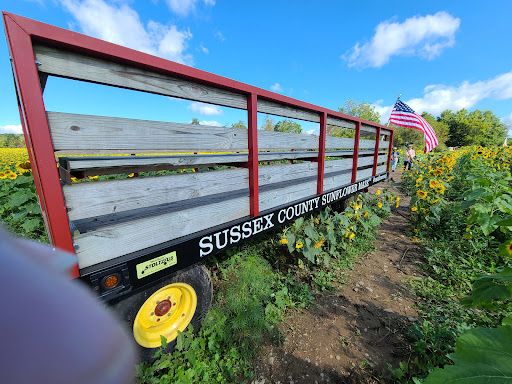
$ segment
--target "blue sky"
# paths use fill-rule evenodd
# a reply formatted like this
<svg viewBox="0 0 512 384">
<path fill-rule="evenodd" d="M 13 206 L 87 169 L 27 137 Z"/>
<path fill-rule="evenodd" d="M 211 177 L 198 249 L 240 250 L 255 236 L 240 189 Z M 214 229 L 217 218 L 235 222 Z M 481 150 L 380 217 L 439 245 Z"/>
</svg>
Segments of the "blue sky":
<svg viewBox="0 0 512 384">
<path fill-rule="evenodd" d="M 512 50 L 510 22 L 512 1 L 414 1 L 408 2 L 356 1 L 306 1 L 150 0 L 5 0 L 0 2 L 3 10 L 123 45 L 318 105 L 336 110 L 350 99 L 372 103 L 381 114 L 381 123 L 386 122 L 397 95 L 418 112 L 427 111 L 437 116 L 445 109 L 491 110 L 507 124 L 512 124 Z M 246 119 L 246 112 L 227 108 L 52 78 L 48 82 L 44 97 L 47 110 L 189 123 L 194 116 L 206 125 L 225 125 Z M 20 122 L 5 39 L 0 40 L 0 133 L 21 132 Z M 303 123 L 304 131 L 318 131 L 317 124 Z"/>
</svg>

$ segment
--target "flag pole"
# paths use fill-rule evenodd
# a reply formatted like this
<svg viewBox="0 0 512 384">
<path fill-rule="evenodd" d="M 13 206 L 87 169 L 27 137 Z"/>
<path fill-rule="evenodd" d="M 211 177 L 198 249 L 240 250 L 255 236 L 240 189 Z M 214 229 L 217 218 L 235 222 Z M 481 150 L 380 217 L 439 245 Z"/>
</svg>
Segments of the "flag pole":
<svg viewBox="0 0 512 384">
<path fill-rule="evenodd" d="M 399 100 L 401 96 L 401 94 L 399 94 L 395 103 L 393 106 L 393 108 L 394 108 L 396 104 Z M 388 121 L 386 125 L 389 127 L 391 117 L 391 113 L 390 116 L 388 119 Z"/>
</svg>

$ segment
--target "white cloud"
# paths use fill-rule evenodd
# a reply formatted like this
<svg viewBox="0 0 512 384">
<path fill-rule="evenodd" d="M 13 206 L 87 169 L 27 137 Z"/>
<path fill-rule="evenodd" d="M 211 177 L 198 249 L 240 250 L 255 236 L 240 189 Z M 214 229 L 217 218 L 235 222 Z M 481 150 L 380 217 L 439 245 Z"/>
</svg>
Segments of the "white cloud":
<svg viewBox="0 0 512 384">
<path fill-rule="evenodd" d="M 226 40 L 226 39 L 223 34 L 219 31 L 215 32 L 214 36 L 222 42 Z"/>
<path fill-rule="evenodd" d="M 223 113 L 221 108 L 215 105 L 197 102 L 192 102 L 188 107 L 191 111 L 196 112 L 203 115 L 209 116 L 220 115 Z"/>
<path fill-rule="evenodd" d="M 501 118 L 501 120 L 503 123 L 508 125 L 511 126 L 511 131 L 512 129 L 512 113 L 508 114 L 510 115 Z"/>
<path fill-rule="evenodd" d="M 187 41 L 191 39 L 193 34 L 188 30 L 179 31 L 175 25 L 164 25 L 150 20 L 145 27 L 137 12 L 125 4 L 115 5 L 109 5 L 103 0 L 60 0 L 66 10 L 72 14 L 83 33 L 117 44 L 192 66 L 193 62 L 192 55 L 185 53 L 187 46 Z"/>
<path fill-rule="evenodd" d="M 276 83 L 270 86 L 270 89 L 275 92 L 280 92 L 280 93 L 284 91 L 280 84 L 276 82 Z"/>
<path fill-rule="evenodd" d="M 314 134 L 315 130 L 316 129 L 311 129 L 307 131 L 306 130 L 305 134 L 310 134 L 308 135 Z"/>
<path fill-rule="evenodd" d="M 200 43 L 200 48 L 203 53 L 208 54 L 209 54 L 209 49 L 203 46 L 205 45 L 201 44 Z"/>
<path fill-rule="evenodd" d="M 348 62 L 349 67 L 380 67 L 387 63 L 391 57 L 400 55 L 417 56 L 431 60 L 440 55 L 443 49 L 453 46 L 455 42 L 455 33 L 460 25 L 460 19 L 456 18 L 445 12 L 439 12 L 433 15 L 419 16 L 406 19 L 403 23 L 387 21 L 382 22 L 376 27 L 376 31 L 370 42 L 362 44 L 358 43 L 341 57 Z"/>
<path fill-rule="evenodd" d="M 204 125 L 218 127 L 222 126 L 222 124 L 216 121 L 210 121 L 202 120 L 204 121 L 200 121 L 200 125 Z"/>
<path fill-rule="evenodd" d="M 429 85 L 424 88 L 424 97 L 411 99 L 405 102 L 419 114 L 425 111 L 434 115 L 438 115 L 446 109 L 457 111 L 463 108 L 468 109 L 472 108 L 480 101 L 486 99 L 504 100 L 508 99 L 512 99 L 512 71 L 507 73 L 499 75 L 493 79 L 471 83 L 467 81 L 462 82 L 459 86 L 448 86 L 440 84 Z M 381 122 L 387 122 L 393 106 L 381 107 L 378 102 L 374 105 L 381 116 Z"/>
<path fill-rule="evenodd" d="M 5 126 L 0 126 L 0 134 L 10 133 L 21 134 L 23 133 L 21 125 L 7 125 Z"/>
<path fill-rule="evenodd" d="M 182 16 L 186 16 L 196 8 L 196 4 L 198 0 L 166 0 L 169 7 L 173 12 L 178 14 Z M 204 4 L 208 6 L 215 6 L 215 0 L 203 0 Z"/>
</svg>

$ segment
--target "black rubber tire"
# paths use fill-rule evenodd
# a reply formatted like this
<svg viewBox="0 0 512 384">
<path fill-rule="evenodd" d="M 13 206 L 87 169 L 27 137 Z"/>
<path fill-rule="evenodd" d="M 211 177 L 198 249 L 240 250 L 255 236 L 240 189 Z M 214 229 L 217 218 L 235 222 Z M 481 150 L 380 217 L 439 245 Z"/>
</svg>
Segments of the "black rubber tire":
<svg viewBox="0 0 512 384">
<path fill-rule="evenodd" d="M 136 316 L 140 308 L 143 304 L 154 292 L 167 285 L 175 283 L 185 283 L 190 285 L 195 290 L 197 297 L 197 306 L 193 317 L 190 323 L 194 327 L 194 332 L 198 331 L 211 305 L 213 293 L 213 287 L 209 273 L 206 267 L 200 264 L 179 271 L 168 278 L 162 280 L 154 286 L 113 303 L 110 303 L 110 307 L 124 323 L 133 337 L 133 324 Z M 139 361 L 151 361 L 154 354 L 159 348 L 145 348 L 141 346 L 133 338 L 133 341 L 139 349 Z M 172 352 L 176 344 L 176 340 L 168 343 L 167 351 Z"/>
</svg>

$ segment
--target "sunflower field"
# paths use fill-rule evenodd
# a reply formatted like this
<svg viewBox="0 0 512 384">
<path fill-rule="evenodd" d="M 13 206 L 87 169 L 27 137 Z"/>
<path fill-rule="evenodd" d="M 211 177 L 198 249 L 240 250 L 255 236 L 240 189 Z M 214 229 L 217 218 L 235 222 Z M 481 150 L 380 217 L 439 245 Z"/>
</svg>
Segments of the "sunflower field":
<svg viewBox="0 0 512 384">
<path fill-rule="evenodd" d="M 441 155 L 436 154 L 420 155 L 410 171 L 402 171 L 403 184 L 411 198 L 410 206 L 412 223 L 411 236 L 413 241 L 420 241 L 425 251 L 425 259 L 422 267 L 426 276 L 409 281 L 420 301 L 420 319 L 410 331 L 418 357 L 392 372 L 398 382 L 408 382 L 413 378 L 417 382 L 431 372 L 424 383 L 445 383 L 455 379 L 467 379 L 469 383 L 473 377 L 493 378 L 499 370 L 506 377 L 512 375 L 512 270 L 512 179 L 511 175 L 512 147 L 466 147 Z"/>
<path fill-rule="evenodd" d="M 12 232 L 23 237 L 35 239 L 47 243 L 48 241 L 38 200 L 33 179 L 30 162 L 28 158 L 28 154 L 26 148 L 0 148 L 0 220 L 3 226 Z"/>
</svg>

